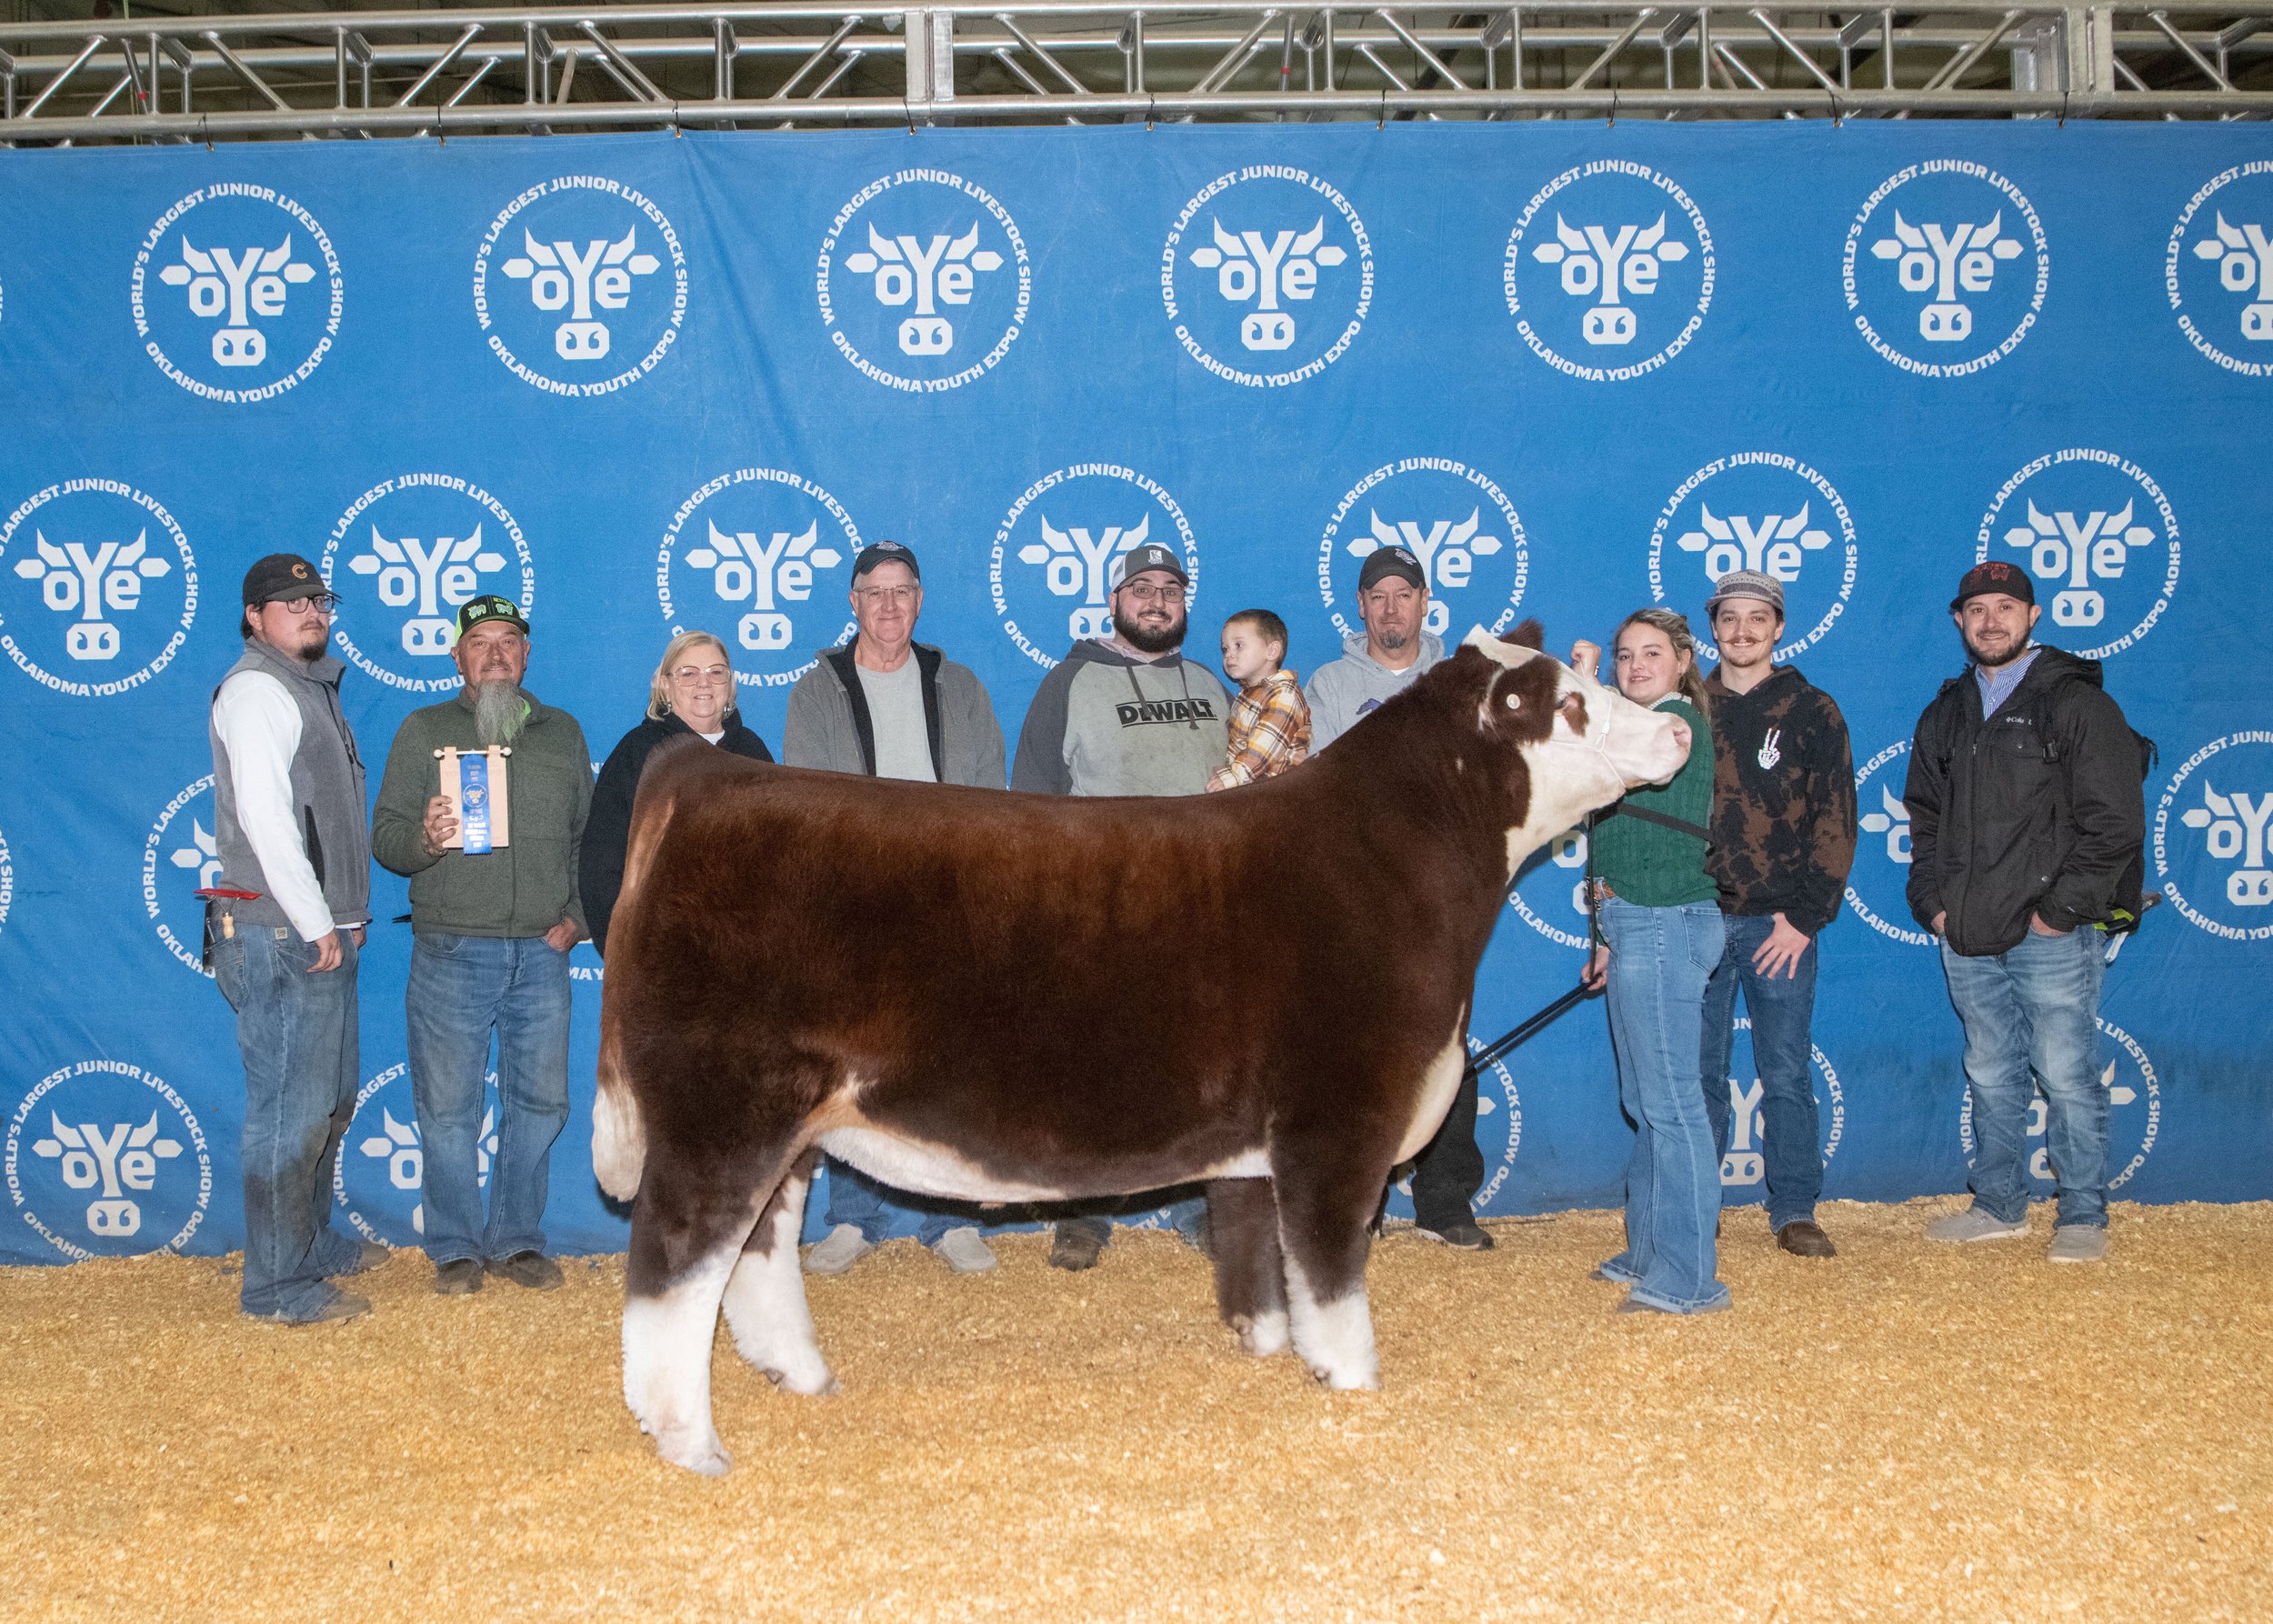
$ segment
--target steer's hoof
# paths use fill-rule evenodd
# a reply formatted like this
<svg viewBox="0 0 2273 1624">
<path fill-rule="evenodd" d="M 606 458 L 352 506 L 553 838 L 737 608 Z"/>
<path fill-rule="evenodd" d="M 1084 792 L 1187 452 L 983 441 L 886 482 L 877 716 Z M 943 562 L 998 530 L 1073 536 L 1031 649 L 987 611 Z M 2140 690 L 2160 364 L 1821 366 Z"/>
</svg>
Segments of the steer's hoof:
<svg viewBox="0 0 2273 1624">
<path fill-rule="evenodd" d="M 1377 1372 L 1363 1370 L 1338 1371 L 1312 1363 L 1308 1368 L 1313 1377 L 1330 1389 L 1350 1391 L 1376 1391 L 1380 1388 Z"/>
<path fill-rule="evenodd" d="M 802 1370 L 767 1368 L 763 1372 L 773 1384 L 783 1390 L 802 1396 L 823 1397 L 836 1395 L 841 1389 L 838 1381 L 825 1366 L 816 1365 Z"/>
<path fill-rule="evenodd" d="M 658 1436 L 657 1448 L 664 1460 L 706 1477 L 720 1478 L 727 1474 L 732 1459 L 714 1433 L 699 1437 L 690 1433 Z"/>
<path fill-rule="evenodd" d="M 1259 1358 L 1274 1356 L 1288 1346 L 1288 1327 L 1287 1316 L 1282 1312 L 1271 1312 L 1254 1318 L 1244 1316 L 1236 1316 L 1232 1322 L 1244 1352 Z"/>
</svg>

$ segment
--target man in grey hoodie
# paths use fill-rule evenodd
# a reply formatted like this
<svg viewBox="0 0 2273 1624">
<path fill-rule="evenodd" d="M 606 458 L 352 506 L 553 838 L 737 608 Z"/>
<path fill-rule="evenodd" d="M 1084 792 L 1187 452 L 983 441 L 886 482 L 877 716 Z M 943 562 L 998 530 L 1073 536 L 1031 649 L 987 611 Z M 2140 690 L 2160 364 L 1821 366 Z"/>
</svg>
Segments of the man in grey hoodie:
<svg viewBox="0 0 2273 1624">
<path fill-rule="evenodd" d="M 1230 699 L 1210 668 L 1183 657 L 1188 578 L 1180 556 L 1168 546 L 1147 543 L 1127 554 L 1110 601 L 1115 634 L 1110 639 L 1082 639 L 1043 681 L 1026 717 L 1011 773 L 1014 790 L 1076 796 L 1162 796 L 1203 794 L 1209 774 L 1227 758 Z M 1076 1270 L 1094 1265 L 1110 1236 L 1108 1217 L 1085 1216 L 1056 1223 L 1050 1263 Z M 1204 1207 L 1191 1198 L 1174 1208 L 1175 1226 L 1197 1245 Z"/>
<path fill-rule="evenodd" d="M 1425 629 L 1430 595 L 1422 565 L 1410 550 L 1401 546 L 1377 547 L 1363 562 L 1358 579 L 1358 610 L 1366 635 L 1347 637 L 1344 656 L 1316 669 L 1305 691 L 1311 711 L 1313 752 L 1323 749 L 1357 721 L 1445 657 L 1442 639 Z"/>
<path fill-rule="evenodd" d="M 1403 546 L 1387 546 L 1367 555 L 1358 575 L 1357 602 L 1365 636 L 1346 638 L 1344 657 L 1317 668 L 1305 692 L 1311 707 L 1314 748 L 1322 749 L 1444 657 L 1442 639 L 1425 629 L 1429 603 L 1427 577 L 1417 557 Z M 1484 1161 L 1474 1138 L 1478 1103 L 1477 1077 L 1466 1074 L 1442 1127 L 1414 1163 L 1411 1183 L 1418 1232 L 1463 1250 L 1491 1249 L 1492 1238 L 1475 1222 L 1471 1203 L 1484 1176 Z"/>
</svg>

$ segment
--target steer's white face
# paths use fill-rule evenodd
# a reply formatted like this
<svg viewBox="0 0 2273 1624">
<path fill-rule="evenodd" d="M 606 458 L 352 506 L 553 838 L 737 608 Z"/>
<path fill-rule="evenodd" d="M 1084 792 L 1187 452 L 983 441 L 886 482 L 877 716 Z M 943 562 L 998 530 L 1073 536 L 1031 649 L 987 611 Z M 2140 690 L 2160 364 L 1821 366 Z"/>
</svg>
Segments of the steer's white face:
<svg viewBox="0 0 2273 1624">
<path fill-rule="evenodd" d="M 1545 739 L 1523 747 L 1531 766 L 1530 802 L 1524 822 L 1508 833 L 1509 876 L 1542 843 L 1633 788 L 1670 780 L 1687 761 L 1691 743 L 1688 726 L 1671 713 L 1652 711 L 1626 698 L 1616 690 L 1558 664 L 1543 654 L 1505 643 L 1477 627 L 1463 641 L 1506 667 L 1516 668 L 1544 660 L 1557 668 L 1556 707 L 1551 730 Z M 1505 702 L 1487 696 L 1487 705 Z"/>
</svg>

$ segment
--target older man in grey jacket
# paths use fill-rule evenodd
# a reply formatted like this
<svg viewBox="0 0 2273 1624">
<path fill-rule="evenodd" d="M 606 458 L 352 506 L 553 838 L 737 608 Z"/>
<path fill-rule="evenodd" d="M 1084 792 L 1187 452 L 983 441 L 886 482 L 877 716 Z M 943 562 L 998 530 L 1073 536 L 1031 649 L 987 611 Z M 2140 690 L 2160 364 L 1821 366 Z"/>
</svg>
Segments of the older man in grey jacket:
<svg viewBox="0 0 2273 1624">
<path fill-rule="evenodd" d="M 998 788 L 1005 786 L 1005 742 L 986 689 L 971 670 L 912 640 L 923 597 L 918 560 L 904 544 L 886 539 L 863 549 L 855 559 L 851 600 L 858 633 L 849 646 L 824 651 L 791 691 L 785 727 L 783 757 L 787 765 L 876 777 Z M 833 1158 L 828 1165 L 827 1235 L 807 1254 L 807 1269 L 826 1275 L 845 1272 L 885 1238 L 890 1223 L 881 1188 Z M 917 1238 L 958 1273 L 992 1269 L 997 1261 L 973 1223 L 944 1209 L 926 1208 Z"/>
</svg>

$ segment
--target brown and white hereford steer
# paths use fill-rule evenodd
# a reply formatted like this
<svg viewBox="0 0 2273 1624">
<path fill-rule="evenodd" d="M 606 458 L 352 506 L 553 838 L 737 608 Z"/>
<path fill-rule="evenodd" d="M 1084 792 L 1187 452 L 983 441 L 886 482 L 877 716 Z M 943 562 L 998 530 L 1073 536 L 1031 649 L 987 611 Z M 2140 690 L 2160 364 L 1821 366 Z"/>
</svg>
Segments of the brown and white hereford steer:
<svg viewBox="0 0 2273 1624">
<path fill-rule="evenodd" d="M 708 1474 L 726 1469 L 708 1404 L 712 1336 L 721 1302 L 741 1353 L 790 1391 L 820 1394 L 835 1385 L 814 1338 L 796 1250 L 816 1147 L 897 1188 L 996 1204 L 1106 1197 L 1209 1180 L 1222 1258 L 1218 1299 L 1252 1352 L 1294 1348 L 1334 1388 L 1377 1386 L 1377 1360 L 1364 1280 L 1369 1224 L 1390 1170 L 1434 1136 L 1461 1075 L 1472 981 L 1516 867 L 1545 840 L 1634 786 L 1667 779 L 1687 758 L 1687 729 L 1547 659 L 1528 624 L 1508 643 L 1475 631 L 1462 647 L 1297 772 L 1224 795 L 1166 799 L 1067 799 L 797 771 L 692 747 L 657 755 L 638 791 L 623 892 L 611 926 L 592 1153 L 602 1188 L 634 1203 L 624 1328 L 626 1399 L 666 1459 Z"/>
</svg>

